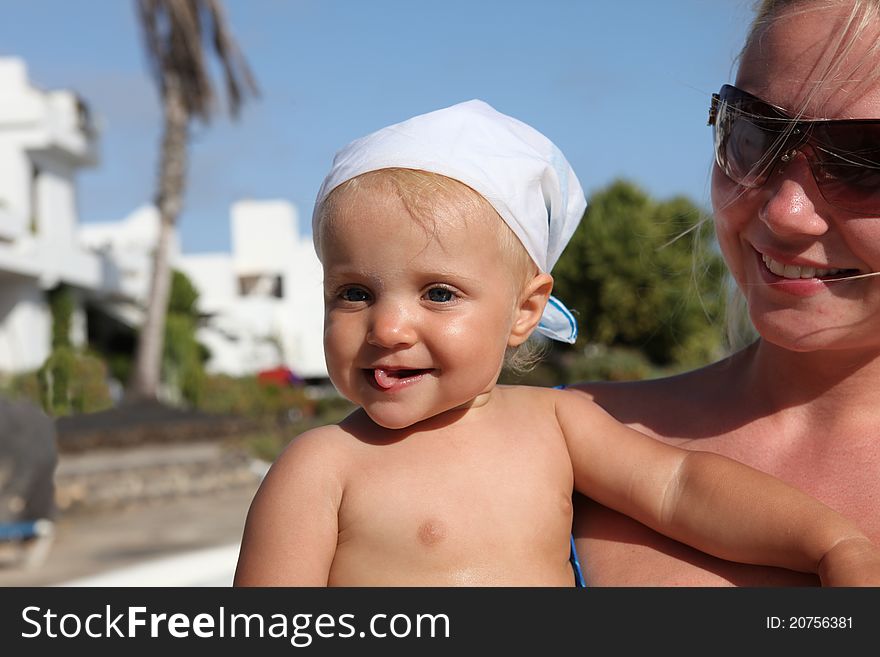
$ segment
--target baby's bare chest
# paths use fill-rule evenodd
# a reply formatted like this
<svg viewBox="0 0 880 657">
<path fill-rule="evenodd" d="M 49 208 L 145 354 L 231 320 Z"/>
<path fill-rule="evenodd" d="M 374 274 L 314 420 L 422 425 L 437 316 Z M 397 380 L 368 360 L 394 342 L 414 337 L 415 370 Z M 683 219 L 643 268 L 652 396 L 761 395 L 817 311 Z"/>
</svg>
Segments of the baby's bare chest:
<svg viewBox="0 0 880 657">
<path fill-rule="evenodd" d="M 496 515 L 512 522 L 518 518 L 553 515 L 569 511 L 572 482 L 571 467 L 564 441 L 558 435 L 524 436 L 517 432 L 493 432 L 476 439 L 420 440 L 421 436 L 412 436 L 403 444 L 379 446 L 372 449 L 346 483 L 340 515 L 340 525 L 368 520 L 373 523 L 431 516 L 446 525 L 468 524 L 477 519 L 488 519 Z"/>
<path fill-rule="evenodd" d="M 478 440 L 451 441 L 440 445 L 434 443 L 382 446 L 372 451 L 347 482 L 339 514 L 338 566 L 355 561 L 407 573 L 483 573 L 478 578 L 498 579 L 512 564 L 527 563 L 529 568 L 540 570 L 551 564 L 562 566 L 566 562 L 572 514 L 571 500 L 572 484 L 571 468 L 564 442 L 559 436 L 527 437 L 517 434 L 500 435 L 491 433 Z"/>
</svg>

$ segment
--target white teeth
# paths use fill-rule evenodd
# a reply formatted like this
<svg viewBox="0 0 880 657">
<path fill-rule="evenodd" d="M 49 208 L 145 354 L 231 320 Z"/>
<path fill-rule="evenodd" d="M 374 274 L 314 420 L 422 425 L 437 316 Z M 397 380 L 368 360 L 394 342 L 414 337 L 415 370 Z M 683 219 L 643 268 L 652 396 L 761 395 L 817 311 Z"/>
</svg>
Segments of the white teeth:
<svg viewBox="0 0 880 657">
<path fill-rule="evenodd" d="M 782 276 L 786 278 L 800 278 L 801 269 L 799 266 L 789 265 L 785 265 L 784 270 Z"/>
<path fill-rule="evenodd" d="M 789 279 L 807 279 L 817 277 L 824 277 L 840 273 L 843 269 L 822 269 L 806 266 L 786 265 L 774 260 L 768 256 L 762 254 L 763 261 L 767 268 L 775 275 Z"/>
</svg>

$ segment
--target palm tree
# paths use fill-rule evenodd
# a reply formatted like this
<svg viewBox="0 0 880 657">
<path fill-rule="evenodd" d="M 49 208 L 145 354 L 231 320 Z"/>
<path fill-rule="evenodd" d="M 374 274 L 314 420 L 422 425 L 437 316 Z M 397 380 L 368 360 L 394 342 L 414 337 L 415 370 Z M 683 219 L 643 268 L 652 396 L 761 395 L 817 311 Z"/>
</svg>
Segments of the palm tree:
<svg viewBox="0 0 880 657">
<path fill-rule="evenodd" d="M 186 185 L 187 153 L 190 123 L 197 118 L 207 125 L 216 110 L 214 89 L 208 63 L 208 42 L 223 70 L 230 114 L 236 119 L 247 94 L 258 95 L 257 87 L 244 58 L 238 49 L 227 26 L 220 0 L 136 0 L 148 59 L 163 102 L 163 131 L 155 202 L 161 218 L 145 320 L 140 332 L 128 392 L 129 399 L 158 399 L 165 321 L 170 291 L 171 272 L 169 258 L 171 240 L 182 205 Z"/>
</svg>

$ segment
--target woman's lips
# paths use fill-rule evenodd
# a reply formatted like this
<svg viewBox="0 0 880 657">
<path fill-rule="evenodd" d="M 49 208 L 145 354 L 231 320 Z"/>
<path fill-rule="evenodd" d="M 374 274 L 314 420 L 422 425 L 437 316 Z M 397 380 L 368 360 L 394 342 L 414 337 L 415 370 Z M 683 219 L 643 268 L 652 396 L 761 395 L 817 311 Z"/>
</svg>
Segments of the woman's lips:
<svg viewBox="0 0 880 657">
<path fill-rule="evenodd" d="M 861 274 L 857 269 L 818 268 L 798 265 L 786 265 L 766 255 L 756 251 L 757 265 L 762 279 L 771 289 L 795 296 L 806 297 L 817 294 L 828 289 L 829 284 Z"/>
<path fill-rule="evenodd" d="M 793 280 L 817 278 L 836 278 L 847 277 L 861 273 L 856 269 L 824 268 L 789 264 L 785 264 L 772 258 L 765 254 L 761 254 L 762 261 L 767 268 L 775 275 L 786 279 Z"/>
</svg>

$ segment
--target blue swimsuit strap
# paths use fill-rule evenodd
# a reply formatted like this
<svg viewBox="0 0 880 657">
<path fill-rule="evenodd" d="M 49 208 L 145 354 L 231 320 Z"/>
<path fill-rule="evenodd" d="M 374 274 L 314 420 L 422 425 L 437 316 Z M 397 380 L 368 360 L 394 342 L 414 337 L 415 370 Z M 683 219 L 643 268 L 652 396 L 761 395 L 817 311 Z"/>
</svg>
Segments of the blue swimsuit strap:
<svg viewBox="0 0 880 657">
<path fill-rule="evenodd" d="M 570 537 L 570 560 L 574 574 L 575 582 L 575 587 L 585 588 L 586 586 L 581 567 L 576 550 L 573 534 Z"/>
<path fill-rule="evenodd" d="M 575 542 L 572 534 L 570 537 L 570 561 L 574 573 L 575 583 L 576 587 L 586 587 L 586 586 L 576 549 Z M 563 384 L 554 386 L 554 389 L 564 390 L 567 386 Z"/>
</svg>

